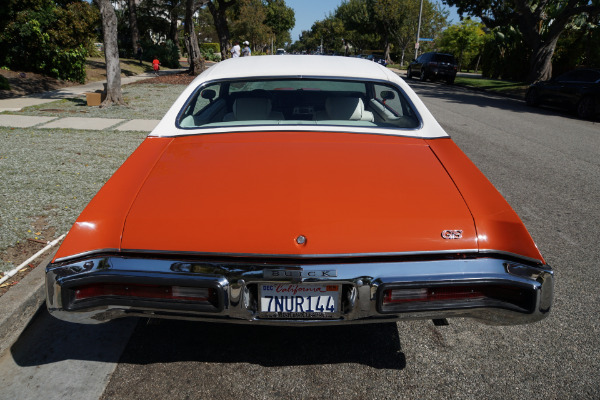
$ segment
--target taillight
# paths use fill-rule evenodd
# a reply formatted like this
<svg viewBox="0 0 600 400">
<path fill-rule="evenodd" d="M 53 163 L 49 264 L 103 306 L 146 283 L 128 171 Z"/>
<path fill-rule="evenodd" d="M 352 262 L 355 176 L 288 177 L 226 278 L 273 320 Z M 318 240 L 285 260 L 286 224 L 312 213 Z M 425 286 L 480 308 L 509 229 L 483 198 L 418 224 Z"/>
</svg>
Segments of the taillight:
<svg viewBox="0 0 600 400">
<path fill-rule="evenodd" d="M 97 283 L 82 286 L 74 289 L 74 300 L 78 301 L 96 298 L 107 297 L 124 297 L 128 298 L 132 297 L 137 298 L 167 300 L 181 300 L 199 302 L 212 302 L 216 294 L 215 290 L 211 288 L 207 288 L 176 286 L 150 285 L 115 283 Z"/>
<path fill-rule="evenodd" d="M 472 287 L 464 286 L 454 286 L 449 287 L 414 288 L 404 289 L 391 289 L 384 292 L 383 304 L 413 302 L 417 301 L 428 302 L 447 300 L 457 300 L 483 298 L 484 294 L 479 290 Z"/>
<path fill-rule="evenodd" d="M 409 287 L 393 286 L 385 288 L 380 292 L 379 308 L 381 312 L 398 312 L 443 310 L 478 307 L 496 307 L 514 309 L 524 312 L 530 312 L 535 305 L 535 292 L 528 288 L 511 285 L 487 283 L 483 284 L 441 285 L 417 287 L 413 285 Z"/>
<path fill-rule="evenodd" d="M 431 66 L 437 66 L 438 64 L 438 62 L 429 62 L 428 65 Z"/>
</svg>

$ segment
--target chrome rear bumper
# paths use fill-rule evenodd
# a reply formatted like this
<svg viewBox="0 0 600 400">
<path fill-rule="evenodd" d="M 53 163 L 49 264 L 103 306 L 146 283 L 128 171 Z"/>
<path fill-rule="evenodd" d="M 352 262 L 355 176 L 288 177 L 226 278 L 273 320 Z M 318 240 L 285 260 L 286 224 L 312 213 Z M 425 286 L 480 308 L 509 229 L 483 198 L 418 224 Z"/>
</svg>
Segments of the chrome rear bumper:
<svg viewBox="0 0 600 400">
<path fill-rule="evenodd" d="M 99 323 L 121 317 L 136 316 L 222 322 L 281 325 L 320 325 L 385 322 L 408 319 L 437 319 L 451 317 L 470 317 L 489 324 L 508 325 L 534 322 L 545 318 L 550 310 L 553 297 L 553 272 L 549 266 L 517 262 L 509 257 L 429 260 L 387 261 L 369 261 L 343 260 L 338 263 L 298 260 L 293 262 L 277 263 L 267 260 L 255 262 L 233 260 L 219 261 L 189 261 L 116 255 L 91 255 L 87 258 L 73 262 L 50 264 L 46 270 L 47 308 L 51 314 L 66 321 L 81 323 Z M 334 319 L 261 319 L 258 308 L 258 284 L 287 282 L 341 284 L 340 315 Z M 91 284 L 116 282 L 126 284 L 151 285 L 174 285 L 199 288 L 209 288 L 214 295 L 211 302 L 178 301 L 158 299 L 107 297 L 77 300 L 74 294 L 77 288 Z M 451 301 L 414 302 L 397 306 L 383 304 L 384 291 L 396 289 L 434 290 L 439 286 L 454 287 L 482 288 L 491 295 L 485 298 Z"/>
</svg>

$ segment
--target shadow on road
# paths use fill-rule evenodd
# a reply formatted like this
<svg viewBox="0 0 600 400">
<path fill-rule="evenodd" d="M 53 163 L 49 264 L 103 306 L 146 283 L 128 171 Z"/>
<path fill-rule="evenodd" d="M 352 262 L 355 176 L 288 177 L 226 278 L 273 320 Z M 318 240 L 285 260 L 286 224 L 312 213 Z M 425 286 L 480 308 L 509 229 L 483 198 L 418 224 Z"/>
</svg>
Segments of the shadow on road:
<svg viewBox="0 0 600 400">
<path fill-rule="evenodd" d="M 573 113 L 559 109 L 530 107 L 526 105 L 524 100 L 515 99 L 502 96 L 492 93 L 475 90 L 469 88 L 453 85 L 449 85 L 439 82 L 423 82 L 404 79 L 418 95 L 423 98 L 427 97 L 447 100 L 456 103 L 468 105 L 473 105 L 484 108 L 491 108 L 520 113 L 536 114 L 545 116 L 554 115 L 575 120 L 581 120 Z"/>
<path fill-rule="evenodd" d="M 135 326 L 137 319 L 126 319 L 112 321 L 104 324 L 92 325 L 75 324 L 59 320 L 50 315 L 44 305 L 10 350 L 15 363 L 21 367 L 45 365 L 65 360 L 82 360 L 117 363 L 126 344 Z"/>
<path fill-rule="evenodd" d="M 247 363 L 260 365 L 265 367 L 349 363 L 356 363 L 380 369 L 403 369 L 406 365 L 405 355 L 401 350 L 397 326 L 393 323 L 347 326 L 323 327 L 274 327 L 221 324 L 166 320 L 154 320 L 149 324 L 141 319 L 120 361 L 121 363 L 140 364 L 171 363 L 185 361 L 216 363 Z"/>
<path fill-rule="evenodd" d="M 404 369 L 406 365 L 405 356 L 401 349 L 396 323 L 326 327 L 261 327 L 232 324 L 219 324 L 172 320 L 126 318 L 96 325 L 84 325 L 65 322 L 51 317 L 44 306 L 11 349 L 12 356 L 16 364 L 22 367 L 43 365 L 68 360 L 77 360 L 146 365 L 150 364 L 188 361 L 214 363 L 246 363 L 269 366 L 318 365 L 324 364 L 355 363 L 381 369 Z"/>
</svg>

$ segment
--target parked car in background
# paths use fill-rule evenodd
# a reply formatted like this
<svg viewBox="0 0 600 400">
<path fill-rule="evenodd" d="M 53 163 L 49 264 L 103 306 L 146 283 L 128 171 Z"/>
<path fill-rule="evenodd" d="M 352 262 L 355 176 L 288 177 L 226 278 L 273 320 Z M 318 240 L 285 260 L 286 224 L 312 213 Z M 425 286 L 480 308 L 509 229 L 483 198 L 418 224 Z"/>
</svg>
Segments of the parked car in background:
<svg viewBox="0 0 600 400">
<path fill-rule="evenodd" d="M 586 119 L 590 119 L 600 114 L 600 69 L 578 69 L 563 74 L 547 81 L 538 82 L 530 86 L 526 95 L 526 105 L 535 106 L 545 105 L 575 111 L 580 118 Z"/>
<path fill-rule="evenodd" d="M 383 57 L 384 56 L 379 55 L 371 54 L 365 57 L 366 59 L 377 63 L 384 66 L 387 66 L 387 63 Z"/>
<path fill-rule="evenodd" d="M 280 48 L 276 50 L 276 55 L 285 55 L 286 53 L 285 49 Z"/>
<path fill-rule="evenodd" d="M 453 84 L 457 73 L 457 63 L 454 55 L 434 52 L 429 52 L 421 55 L 410 63 L 407 70 L 407 78 L 410 79 L 414 76 L 419 77 L 421 81 L 443 79 L 449 84 Z"/>
<path fill-rule="evenodd" d="M 162 120 L 102 188 L 77 219 L 46 271 L 47 307 L 54 316 L 71 322 L 98 323 L 125 316 L 187 319 L 217 322 L 303 326 L 387 322 L 399 320 L 469 317 L 491 324 L 529 323 L 545 318 L 551 310 L 554 276 L 515 211 L 452 140 L 414 92 L 397 74 L 378 64 L 351 57 L 297 56 L 293 57 L 264 56 L 228 59 L 206 70 L 186 88 Z"/>
</svg>

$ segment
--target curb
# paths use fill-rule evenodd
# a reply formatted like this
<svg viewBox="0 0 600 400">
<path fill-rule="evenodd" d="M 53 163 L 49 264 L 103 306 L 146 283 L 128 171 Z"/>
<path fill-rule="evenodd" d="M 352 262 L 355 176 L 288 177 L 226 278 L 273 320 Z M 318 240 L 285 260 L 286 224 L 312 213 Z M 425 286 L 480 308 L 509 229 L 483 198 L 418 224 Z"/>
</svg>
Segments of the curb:
<svg viewBox="0 0 600 400">
<path fill-rule="evenodd" d="M 52 259 L 58 249 L 54 249 L 29 273 L 22 280 L 3 295 L 0 299 L 0 355 L 7 350 L 16 342 L 29 323 L 40 308 L 45 302 L 45 267 Z"/>
<path fill-rule="evenodd" d="M 524 101 L 525 100 L 524 96 L 521 96 L 508 93 L 503 93 L 494 91 L 472 86 L 454 83 L 454 86 L 474 91 L 496 95 L 502 97 L 518 100 Z M 411 81 L 406 77 L 406 71 L 393 68 L 387 68 L 395 73 L 407 83 Z"/>
</svg>

